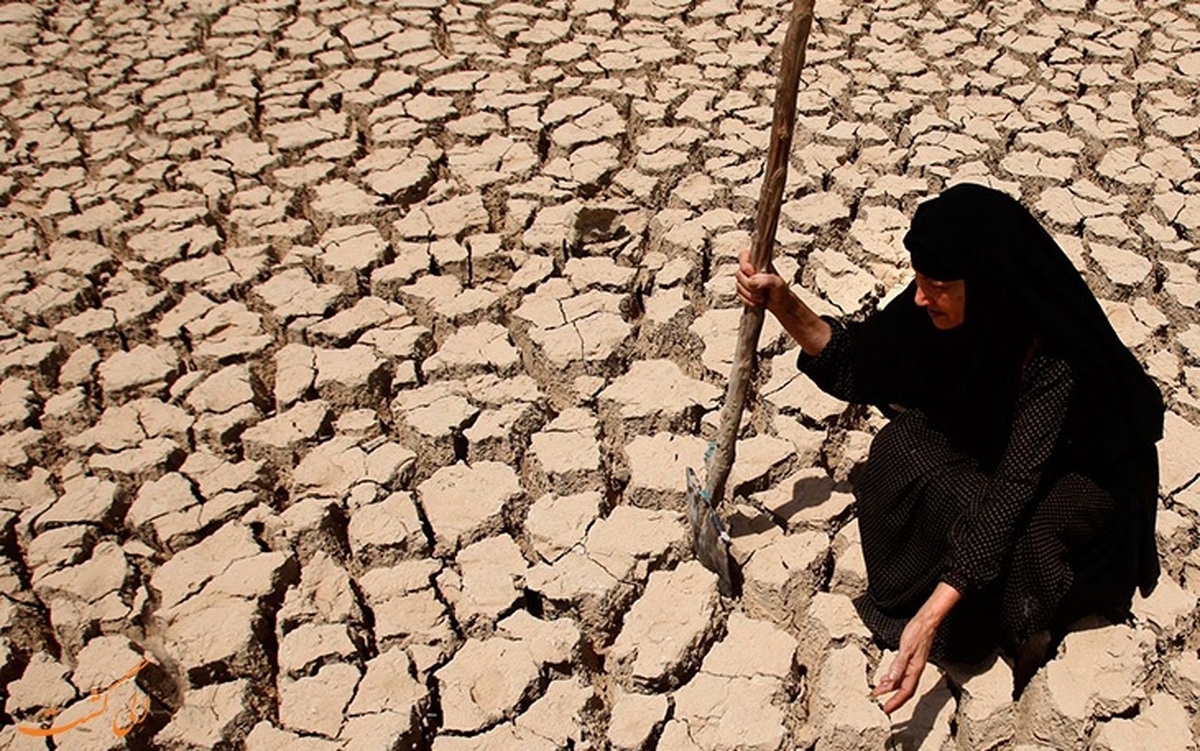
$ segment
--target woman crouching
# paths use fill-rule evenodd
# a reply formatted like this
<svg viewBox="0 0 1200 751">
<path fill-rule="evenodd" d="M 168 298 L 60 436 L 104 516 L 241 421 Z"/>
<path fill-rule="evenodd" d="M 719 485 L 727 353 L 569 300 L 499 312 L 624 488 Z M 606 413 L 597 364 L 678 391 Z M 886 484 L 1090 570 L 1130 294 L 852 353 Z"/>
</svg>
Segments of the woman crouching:
<svg viewBox="0 0 1200 751">
<path fill-rule="evenodd" d="M 1117 336 L 1082 277 L 1043 227 L 1015 199 L 983 186 L 962 184 L 919 206 L 905 240 L 916 278 L 897 298 L 862 323 L 841 323 L 816 316 L 773 271 L 756 274 L 743 254 L 736 288 L 745 305 L 765 305 L 801 347 L 799 365 L 823 390 L 843 400 L 877 405 L 892 419 L 873 439 L 862 477 L 854 487 L 869 589 L 855 604 L 874 636 L 899 652 L 873 695 L 893 694 L 883 706 L 889 714 L 912 697 L 927 660 L 975 662 L 999 646 L 1013 654 L 1016 698 L 1071 622 L 1091 613 L 1119 620 L 1127 616 L 1135 588 L 1148 595 L 1160 574 L 1155 541 L 1158 470 L 1155 442 L 1161 437 L 1164 407 L 1160 392 Z"/>
</svg>

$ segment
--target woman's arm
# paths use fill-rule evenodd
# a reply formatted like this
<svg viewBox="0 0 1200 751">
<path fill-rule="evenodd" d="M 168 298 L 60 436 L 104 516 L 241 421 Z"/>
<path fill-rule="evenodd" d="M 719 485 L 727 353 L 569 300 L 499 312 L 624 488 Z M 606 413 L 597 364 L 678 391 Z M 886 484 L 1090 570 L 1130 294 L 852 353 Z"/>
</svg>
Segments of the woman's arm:
<svg viewBox="0 0 1200 751">
<path fill-rule="evenodd" d="M 960 592 L 946 582 L 939 582 L 932 594 L 907 624 L 901 636 L 898 652 L 883 679 L 873 691 L 871 697 L 878 697 L 895 691 L 882 708 L 889 715 L 914 696 L 922 673 L 927 663 L 938 627 L 962 596 Z"/>
<path fill-rule="evenodd" d="M 800 346 L 797 367 L 823 391 L 843 401 L 878 405 L 899 404 L 913 406 L 911 357 L 904 357 L 905 350 L 913 346 L 910 336 L 914 325 L 928 325 L 926 313 L 913 304 L 914 286 L 860 322 L 827 319 L 820 316 L 804 303 L 773 270 L 755 275 L 749 261 L 749 250 L 741 254 L 736 280 L 737 294 L 745 305 L 766 307 Z"/>
<path fill-rule="evenodd" d="M 744 303 L 751 306 L 765 306 L 807 354 L 814 356 L 819 355 L 831 338 L 832 329 L 828 323 L 815 313 L 796 296 L 783 279 L 772 271 L 756 273 L 750 261 L 750 251 L 746 248 L 739 257 L 739 267 L 736 277 L 737 294 Z"/>
</svg>

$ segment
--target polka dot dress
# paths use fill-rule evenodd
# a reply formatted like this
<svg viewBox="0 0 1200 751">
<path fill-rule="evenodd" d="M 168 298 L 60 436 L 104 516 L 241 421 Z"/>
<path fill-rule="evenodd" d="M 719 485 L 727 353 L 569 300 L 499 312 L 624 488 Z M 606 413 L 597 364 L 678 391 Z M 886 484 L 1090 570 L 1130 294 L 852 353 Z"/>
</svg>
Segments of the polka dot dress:
<svg viewBox="0 0 1200 751">
<path fill-rule="evenodd" d="M 1067 363 L 1047 354 L 1034 354 L 1023 371 L 1005 450 L 992 472 L 984 472 L 974 458 L 956 449 L 921 409 L 905 409 L 878 433 L 872 442 L 863 477 L 854 488 L 868 578 L 868 592 L 856 603 L 865 623 L 881 641 L 894 648 L 907 621 L 925 601 L 940 580 L 964 593 L 964 598 L 943 623 L 934 646 L 935 659 L 979 660 L 998 644 L 1015 645 L 1032 634 L 1088 612 L 1121 610 L 1122 596 L 1101 604 L 1088 593 L 1105 589 L 1089 581 L 1076 588 L 1077 571 L 1093 576 L 1121 563 L 1116 553 L 1122 541 L 1113 498 L 1086 476 L 1058 471 L 1054 462 L 1071 401 L 1073 376 Z M 833 338 L 818 357 L 801 356 L 800 365 L 824 390 L 847 401 L 858 401 L 848 343 L 850 331 L 836 326 Z"/>
</svg>

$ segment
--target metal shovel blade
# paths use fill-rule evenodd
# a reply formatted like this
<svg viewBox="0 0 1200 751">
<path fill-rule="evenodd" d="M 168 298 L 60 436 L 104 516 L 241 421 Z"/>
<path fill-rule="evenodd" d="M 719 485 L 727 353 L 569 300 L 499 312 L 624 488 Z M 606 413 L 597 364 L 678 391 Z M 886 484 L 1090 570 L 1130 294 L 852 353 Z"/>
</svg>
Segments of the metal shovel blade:
<svg viewBox="0 0 1200 751">
<path fill-rule="evenodd" d="M 686 470 L 687 494 L 687 512 L 690 525 L 692 546 L 694 553 L 703 566 L 717 574 L 719 590 L 724 595 L 730 597 L 734 596 L 730 570 L 729 539 L 716 511 L 700 484 L 693 470 L 689 466 Z"/>
</svg>

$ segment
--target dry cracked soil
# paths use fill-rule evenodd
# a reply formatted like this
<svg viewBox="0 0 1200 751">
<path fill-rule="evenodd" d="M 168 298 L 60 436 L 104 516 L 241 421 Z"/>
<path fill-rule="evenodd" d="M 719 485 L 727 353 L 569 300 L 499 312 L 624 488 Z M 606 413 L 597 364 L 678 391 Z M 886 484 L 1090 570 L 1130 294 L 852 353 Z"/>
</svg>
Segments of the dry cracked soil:
<svg viewBox="0 0 1200 751">
<path fill-rule="evenodd" d="M 849 482 L 883 416 L 824 396 L 795 369 L 793 345 L 769 323 L 725 511 L 746 586 L 728 600 L 689 553 L 682 514 L 685 467 L 702 467 L 730 366 L 739 309 L 731 291 L 734 256 L 747 242 L 760 181 L 787 3 L 776 0 L 326 0 L 41 2 L 0 4 L 0 731 L 0 749 L 876 749 L 1193 748 L 1200 723 L 1200 534 L 1200 111 L 1200 4 L 1193 0 L 817 1 L 776 261 L 820 313 L 861 317 L 907 280 L 901 236 L 917 202 L 958 181 L 984 181 L 1023 199 L 1054 233 L 1168 400 L 1158 533 L 1165 575 L 1127 624 L 1083 623 L 1014 706 L 1008 662 L 927 670 L 919 699 L 889 720 L 866 695 L 885 655 L 872 644 L 850 602 L 866 585 Z"/>
</svg>

